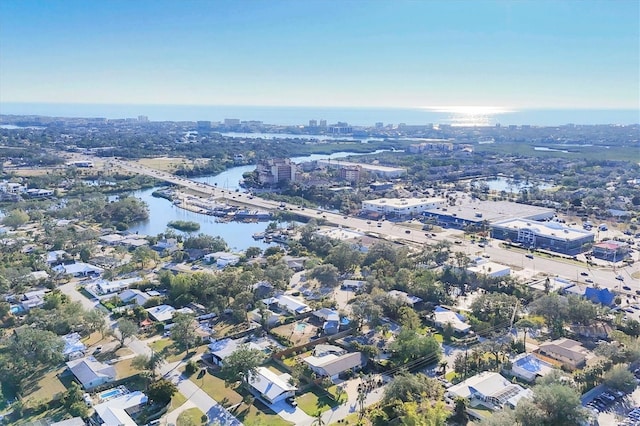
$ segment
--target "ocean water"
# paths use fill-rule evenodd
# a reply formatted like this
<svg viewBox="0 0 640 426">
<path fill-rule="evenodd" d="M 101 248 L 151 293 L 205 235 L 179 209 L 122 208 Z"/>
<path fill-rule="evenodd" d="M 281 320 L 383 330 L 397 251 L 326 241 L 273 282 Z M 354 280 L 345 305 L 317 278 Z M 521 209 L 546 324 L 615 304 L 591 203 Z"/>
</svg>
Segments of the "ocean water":
<svg viewBox="0 0 640 426">
<path fill-rule="evenodd" d="M 0 114 L 27 115 L 38 115 L 60 117 L 101 117 L 113 119 L 124 118 L 134 118 L 144 114 L 152 121 L 195 121 L 199 120 L 222 121 L 226 118 L 261 121 L 267 124 L 288 125 L 306 125 L 311 120 L 327 120 L 328 125 L 340 121 L 357 126 L 372 126 L 379 121 L 385 124 L 438 124 L 492 126 L 496 124 L 514 125 L 554 126 L 568 124 L 617 124 L 624 125 L 640 123 L 640 109 L 528 109 L 509 111 L 492 110 L 455 112 L 421 108 L 358 108 L 328 107 L 295 107 L 172 105 L 81 104 L 25 103 L 1 103 Z"/>
</svg>

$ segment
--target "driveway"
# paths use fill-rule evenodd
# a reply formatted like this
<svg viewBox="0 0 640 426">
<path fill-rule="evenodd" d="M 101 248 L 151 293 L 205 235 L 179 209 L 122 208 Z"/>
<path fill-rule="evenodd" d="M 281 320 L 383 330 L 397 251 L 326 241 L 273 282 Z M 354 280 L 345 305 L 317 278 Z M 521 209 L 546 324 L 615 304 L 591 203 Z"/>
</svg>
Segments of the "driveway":
<svg viewBox="0 0 640 426">
<path fill-rule="evenodd" d="M 310 425 L 314 420 L 314 418 L 305 413 L 303 410 L 298 407 L 293 407 L 285 401 L 281 401 L 274 404 L 269 404 L 268 407 L 285 420 L 292 422 L 295 425 Z"/>
</svg>

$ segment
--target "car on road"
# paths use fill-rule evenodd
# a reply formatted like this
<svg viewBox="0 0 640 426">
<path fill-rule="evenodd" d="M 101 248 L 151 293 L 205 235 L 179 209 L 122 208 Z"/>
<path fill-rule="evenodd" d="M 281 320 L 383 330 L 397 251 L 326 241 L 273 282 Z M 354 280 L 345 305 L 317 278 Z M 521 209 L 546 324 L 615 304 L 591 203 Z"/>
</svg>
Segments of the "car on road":
<svg viewBox="0 0 640 426">
<path fill-rule="evenodd" d="M 368 221 L 365 223 L 370 224 L 371 224 L 371 221 Z"/>
<path fill-rule="evenodd" d="M 593 280 L 591 279 L 585 279 L 585 282 L 588 283 L 593 283 Z"/>
<path fill-rule="evenodd" d="M 630 291 L 631 289 L 630 287 L 625 285 L 626 286 L 621 287 L 625 290 Z"/>
<path fill-rule="evenodd" d="M 462 244 L 462 241 L 460 240 L 455 240 L 454 243 L 457 244 Z"/>
<path fill-rule="evenodd" d="M 580 275 L 584 276 L 588 276 L 588 273 L 586 272 L 581 272 Z"/>
<path fill-rule="evenodd" d="M 93 352 L 94 355 L 97 354 L 101 353 L 102 349 L 102 346 L 98 346 L 98 348 L 97 346 Z"/>
<path fill-rule="evenodd" d="M 524 256 L 530 259 L 532 259 L 535 257 L 531 254 L 527 254 Z"/>
<path fill-rule="evenodd" d="M 617 275 L 615 278 L 615 279 L 620 281 L 624 281 L 624 277 L 621 275 Z"/>
<path fill-rule="evenodd" d="M 410 234 L 412 232 L 409 230 L 405 230 L 406 235 L 407 234 Z"/>
<path fill-rule="evenodd" d="M 485 244 L 484 243 L 480 243 L 479 242 L 478 247 L 484 248 L 485 246 Z"/>
</svg>

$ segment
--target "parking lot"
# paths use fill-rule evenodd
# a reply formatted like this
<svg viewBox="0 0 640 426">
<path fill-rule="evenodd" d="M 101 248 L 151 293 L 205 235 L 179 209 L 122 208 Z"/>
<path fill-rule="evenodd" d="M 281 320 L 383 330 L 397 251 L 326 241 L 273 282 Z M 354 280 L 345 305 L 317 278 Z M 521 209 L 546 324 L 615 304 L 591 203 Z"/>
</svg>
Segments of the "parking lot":
<svg viewBox="0 0 640 426">
<path fill-rule="evenodd" d="M 588 402 L 585 406 L 592 411 L 598 420 L 598 424 L 604 425 L 640 426 L 640 388 L 636 388 L 634 392 L 630 394 L 626 394 L 622 392 L 610 390 L 604 388 L 604 392 L 597 394 L 595 398 Z M 635 374 L 637 379 L 640 380 L 640 370 L 636 370 Z"/>
</svg>

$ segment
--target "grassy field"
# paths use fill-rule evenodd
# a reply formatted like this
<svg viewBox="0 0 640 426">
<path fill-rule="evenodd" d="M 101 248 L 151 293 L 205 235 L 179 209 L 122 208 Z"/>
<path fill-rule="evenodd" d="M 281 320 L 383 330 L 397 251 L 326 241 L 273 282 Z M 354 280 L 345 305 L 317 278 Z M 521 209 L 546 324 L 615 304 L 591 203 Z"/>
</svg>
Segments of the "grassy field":
<svg viewBox="0 0 640 426">
<path fill-rule="evenodd" d="M 177 346 L 173 340 L 164 338 L 154 341 L 148 345 L 156 352 L 161 354 L 165 357 L 165 361 L 169 363 L 175 362 L 184 359 L 187 355 L 186 351 L 182 350 Z M 203 353 L 207 350 L 207 346 L 201 346 L 194 349 L 190 349 L 189 355 L 191 356 Z"/>
<path fill-rule="evenodd" d="M 202 421 L 204 414 L 200 409 L 195 407 L 186 410 L 181 413 L 180 414 L 177 419 L 177 426 L 188 425 L 204 425 L 208 423 Z"/>
<path fill-rule="evenodd" d="M 222 405 L 226 407 L 237 405 L 232 413 L 247 426 L 267 425 L 280 426 L 287 426 L 291 424 L 272 412 L 265 406 L 256 401 L 252 405 L 242 404 L 243 396 L 231 387 L 227 387 L 222 379 L 214 375 L 208 373 L 199 379 L 196 374 L 189 379 L 191 380 L 210 396 Z"/>
<path fill-rule="evenodd" d="M 159 157 L 157 158 L 144 158 L 137 161 L 141 165 L 158 170 L 165 171 L 174 171 L 178 165 L 186 165 L 190 167 L 193 163 L 191 161 L 183 158 L 167 157 Z"/>
<path fill-rule="evenodd" d="M 295 398 L 299 406 L 304 412 L 311 416 L 315 416 L 318 411 L 323 412 L 338 405 L 338 403 L 321 391 L 314 387 L 313 389 Z"/>
<path fill-rule="evenodd" d="M 184 404 L 187 400 L 182 393 L 178 392 L 176 392 L 173 396 L 171 400 L 169 409 L 167 410 L 170 412 L 178 408 Z"/>
<path fill-rule="evenodd" d="M 35 384 L 28 385 L 25 391 L 25 402 L 46 401 L 47 402 L 64 393 L 67 389 L 65 385 L 58 376 L 58 374 L 65 370 L 66 366 L 61 368 L 52 370 L 43 375 Z"/>
<path fill-rule="evenodd" d="M 271 411 L 270 409 L 259 402 L 255 401 L 252 405 L 241 404 L 233 413 L 245 426 L 289 426 L 294 424 L 287 421 Z"/>
</svg>

